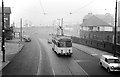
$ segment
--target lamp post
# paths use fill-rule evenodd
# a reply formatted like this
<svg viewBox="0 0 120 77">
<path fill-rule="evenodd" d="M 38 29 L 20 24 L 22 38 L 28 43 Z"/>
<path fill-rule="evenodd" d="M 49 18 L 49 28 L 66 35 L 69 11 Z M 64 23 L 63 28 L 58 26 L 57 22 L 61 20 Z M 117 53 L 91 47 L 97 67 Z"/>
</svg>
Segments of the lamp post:
<svg viewBox="0 0 120 77">
<path fill-rule="evenodd" d="M 64 35 L 63 28 L 63 17 L 61 20 L 61 35 L 63 36 Z"/>
<path fill-rule="evenodd" d="M 22 17 L 20 20 L 20 40 L 22 43 Z"/>
<path fill-rule="evenodd" d="M 117 28 L 117 0 L 116 0 L 116 4 L 115 11 L 115 22 L 114 35 L 114 56 L 116 56 L 116 40 Z"/>
<path fill-rule="evenodd" d="M 4 4 L 3 0 L 2 1 L 2 40 L 1 44 L 2 48 L 1 46 L 2 50 L 3 56 L 3 62 L 5 62 L 5 41 L 4 36 L 5 32 L 4 27 Z"/>
</svg>

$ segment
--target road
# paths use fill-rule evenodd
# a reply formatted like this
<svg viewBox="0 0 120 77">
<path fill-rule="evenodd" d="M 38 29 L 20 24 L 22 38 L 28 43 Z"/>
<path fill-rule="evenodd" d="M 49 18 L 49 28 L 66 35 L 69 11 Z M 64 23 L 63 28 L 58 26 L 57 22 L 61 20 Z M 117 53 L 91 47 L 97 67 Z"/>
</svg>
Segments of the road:
<svg viewBox="0 0 120 77">
<path fill-rule="evenodd" d="M 50 75 L 54 77 L 57 75 L 65 75 L 69 77 L 77 76 L 78 75 L 86 77 L 91 77 L 92 75 L 101 76 L 105 75 L 106 76 L 115 75 L 119 75 L 119 73 L 108 73 L 105 69 L 100 67 L 99 62 L 99 58 L 94 56 L 92 56 L 84 52 L 73 46 L 73 55 L 71 57 L 61 56 L 57 56 L 55 52 L 51 50 L 51 44 L 48 44 L 47 41 L 48 37 L 49 39 L 48 33 L 50 33 L 49 30 L 37 29 L 36 30 L 30 29 L 27 34 L 29 34 L 31 37 L 32 41 L 30 42 L 26 42 L 24 47 L 13 59 L 3 70 L 2 73 L 4 75 Z"/>
</svg>

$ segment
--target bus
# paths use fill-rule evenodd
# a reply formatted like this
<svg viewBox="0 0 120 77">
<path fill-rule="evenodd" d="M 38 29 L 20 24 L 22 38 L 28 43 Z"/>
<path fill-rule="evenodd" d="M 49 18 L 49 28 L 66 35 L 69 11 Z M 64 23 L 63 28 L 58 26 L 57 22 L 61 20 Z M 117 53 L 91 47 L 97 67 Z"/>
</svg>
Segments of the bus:
<svg viewBox="0 0 120 77">
<path fill-rule="evenodd" d="M 70 36 L 54 35 L 52 38 L 52 50 L 54 51 L 59 55 L 67 55 L 71 56 L 72 54 L 72 40 Z"/>
</svg>

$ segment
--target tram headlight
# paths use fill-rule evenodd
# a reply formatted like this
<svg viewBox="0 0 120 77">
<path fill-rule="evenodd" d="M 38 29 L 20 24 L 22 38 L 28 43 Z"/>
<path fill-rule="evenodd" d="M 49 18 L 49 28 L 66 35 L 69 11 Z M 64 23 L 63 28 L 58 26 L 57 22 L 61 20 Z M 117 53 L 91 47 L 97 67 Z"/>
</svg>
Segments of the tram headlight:
<svg viewBox="0 0 120 77">
<path fill-rule="evenodd" d="M 69 53 L 72 53 L 71 50 L 72 49 L 69 49 Z"/>
<path fill-rule="evenodd" d="M 114 66 L 112 66 L 111 69 L 114 69 Z"/>
<path fill-rule="evenodd" d="M 69 48 L 69 54 L 71 50 Z"/>
<path fill-rule="evenodd" d="M 62 53 L 64 53 L 62 49 L 61 52 Z"/>
</svg>

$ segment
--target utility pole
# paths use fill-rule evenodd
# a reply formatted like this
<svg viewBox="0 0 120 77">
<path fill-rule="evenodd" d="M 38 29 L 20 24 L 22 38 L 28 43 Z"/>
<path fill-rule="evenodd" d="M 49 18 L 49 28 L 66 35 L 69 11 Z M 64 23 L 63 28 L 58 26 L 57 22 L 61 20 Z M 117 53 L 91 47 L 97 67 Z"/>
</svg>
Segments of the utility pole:
<svg viewBox="0 0 120 77">
<path fill-rule="evenodd" d="M 22 43 L 22 17 L 20 20 L 20 39 Z"/>
<path fill-rule="evenodd" d="M 61 20 L 61 35 L 63 36 L 64 35 L 63 30 L 63 17 Z"/>
<path fill-rule="evenodd" d="M 60 23 L 60 19 L 56 19 L 58 20 L 58 26 L 59 28 L 57 28 L 57 35 L 60 35 Z"/>
<path fill-rule="evenodd" d="M 2 42 L 1 47 L 2 45 L 1 49 L 2 47 L 3 58 L 3 62 L 5 62 L 5 41 L 4 36 L 5 32 L 4 25 L 4 4 L 3 0 L 2 1 L 2 40 L 1 44 Z"/>
<path fill-rule="evenodd" d="M 116 0 L 116 4 L 115 11 L 115 22 L 114 35 L 114 56 L 116 56 L 116 41 L 117 29 L 117 0 Z"/>
</svg>

